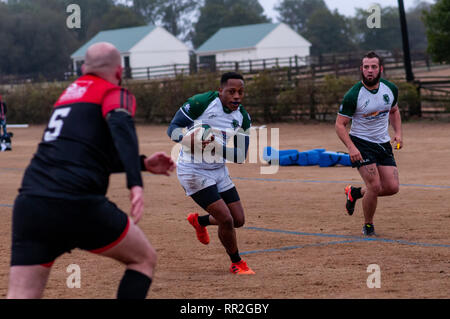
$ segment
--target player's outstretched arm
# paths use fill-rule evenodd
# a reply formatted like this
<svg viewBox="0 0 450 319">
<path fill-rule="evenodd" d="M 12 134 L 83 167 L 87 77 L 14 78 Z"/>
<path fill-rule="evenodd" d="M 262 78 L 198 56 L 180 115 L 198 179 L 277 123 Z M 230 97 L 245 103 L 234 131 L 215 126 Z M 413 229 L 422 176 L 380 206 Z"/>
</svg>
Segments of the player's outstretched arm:
<svg viewBox="0 0 450 319">
<path fill-rule="evenodd" d="M 142 217 L 144 208 L 143 193 L 143 188 L 139 186 L 135 186 L 130 189 L 130 195 L 131 209 L 130 214 L 135 224 L 139 222 Z"/>
<path fill-rule="evenodd" d="M 171 122 L 168 127 L 167 134 L 171 139 L 173 141 L 179 143 L 183 138 L 183 128 L 189 127 L 195 123 L 190 119 L 179 109 L 173 118 Z"/>
<path fill-rule="evenodd" d="M 120 159 L 119 163 L 114 163 L 113 171 L 116 172 L 125 171 L 127 178 L 127 186 L 129 190 L 134 186 L 143 186 L 141 171 L 141 159 L 139 155 L 138 141 L 132 117 L 127 112 L 112 110 L 114 111 L 109 112 L 106 118 L 116 149 Z"/>
<path fill-rule="evenodd" d="M 350 118 L 343 116 L 338 114 L 335 125 L 335 129 L 338 136 L 347 148 L 349 153 L 350 158 L 352 162 L 362 161 L 363 159 L 361 155 L 361 154 L 352 141 L 347 131 L 347 126 L 350 122 Z"/>
<path fill-rule="evenodd" d="M 144 159 L 144 165 L 146 170 L 154 174 L 160 174 L 168 176 L 170 176 L 170 173 L 174 171 L 176 165 L 172 159 L 172 158 L 168 156 L 163 152 L 158 152 L 153 154 L 153 155 L 149 157 Z"/>
<path fill-rule="evenodd" d="M 394 144 L 397 149 L 401 149 L 403 146 L 402 130 L 401 119 L 400 111 L 398 107 L 398 104 L 391 109 L 391 110 L 389 114 L 389 120 L 394 130 L 395 135 L 393 139 Z"/>
<path fill-rule="evenodd" d="M 230 148 L 226 147 L 226 145 L 223 146 L 223 155 L 226 160 L 236 163 L 240 164 L 244 163 L 247 157 L 250 140 L 250 137 L 247 135 L 238 133 L 238 134 L 234 136 L 234 148 Z"/>
</svg>

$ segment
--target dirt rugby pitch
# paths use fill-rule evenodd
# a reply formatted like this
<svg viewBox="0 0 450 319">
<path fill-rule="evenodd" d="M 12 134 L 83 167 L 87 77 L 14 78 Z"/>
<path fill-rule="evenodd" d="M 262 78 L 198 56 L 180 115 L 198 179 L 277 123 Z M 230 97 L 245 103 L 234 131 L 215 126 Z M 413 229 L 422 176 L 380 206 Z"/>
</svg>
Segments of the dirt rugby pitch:
<svg viewBox="0 0 450 319">
<path fill-rule="evenodd" d="M 375 222 L 378 237 L 366 240 L 360 236 L 363 222 L 361 200 L 357 205 L 355 213 L 352 217 L 346 215 L 344 188 L 349 182 L 361 186 L 361 179 L 356 170 L 348 167 L 280 167 L 276 174 L 261 175 L 262 162 L 242 165 L 230 164 L 229 169 L 239 192 L 246 212 L 246 226 L 237 230 L 238 242 L 242 255 L 256 272 L 256 276 L 236 277 L 228 272 L 229 260 L 217 237 L 216 230 L 210 227 L 211 243 L 206 247 L 196 240 L 194 231 L 185 220 L 187 213 L 200 210 L 192 200 L 186 197 L 175 175 L 167 177 L 144 174 L 146 210 L 140 225 L 158 252 L 157 270 L 148 298 L 184 299 L 247 298 L 265 299 L 344 298 L 449 298 L 450 276 L 450 125 L 427 123 L 404 123 L 405 149 L 395 152 L 400 174 L 400 193 L 394 196 L 379 199 Z M 53 267 L 44 297 L 68 299 L 114 298 L 124 267 L 114 261 L 77 250 L 58 259 Z M 24 172 L 42 135 L 44 126 L 32 126 L 26 129 L 14 129 L 13 152 L 0 153 L 0 298 L 6 297 L 10 254 L 12 206 Z M 333 151 L 345 151 L 331 124 L 275 124 L 267 127 L 280 129 L 280 149 L 306 150 L 318 147 Z M 138 126 L 141 153 L 149 154 L 161 150 L 170 153 L 173 145 L 165 134 L 166 126 Z M 125 211 L 129 211 L 129 194 L 125 187 L 125 175 L 112 175 L 108 197 Z M 68 288 L 67 281 L 72 263 L 78 265 L 81 273 L 81 288 Z M 379 265 L 381 288 L 368 288 L 369 265 Z"/>
</svg>

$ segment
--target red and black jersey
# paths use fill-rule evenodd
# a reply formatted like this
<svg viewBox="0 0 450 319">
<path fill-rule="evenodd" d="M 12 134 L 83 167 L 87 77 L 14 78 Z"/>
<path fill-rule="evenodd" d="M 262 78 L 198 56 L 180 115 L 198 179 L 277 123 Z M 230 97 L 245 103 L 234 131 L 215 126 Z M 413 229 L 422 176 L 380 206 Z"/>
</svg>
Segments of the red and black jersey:
<svg viewBox="0 0 450 319">
<path fill-rule="evenodd" d="M 4 102 L 0 100 L 0 119 L 4 120 L 6 118 L 7 108 L 6 103 L 4 103 Z"/>
<path fill-rule="evenodd" d="M 136 104 L 134 96 L 125 89 L 93 75 L 84 75 L 70 85 L 63 93 L 55 104 L 52 114 L 37 151 L 25 173 L 20 191 L 24 194 L 52 197 L 75 197 L 93 195 L 105 195 L 108 187 L 110 173 L 120 171 L 127 171 L 128 187 L 136 186 L 142 186 L 140 162 L 137 146 L 137 139 L 133 122 L 131 118 L 135 114 Z M 130 163 L 124 163 L 124 156 L 118 152 L 118 141 L 123 137 L 117 138 L 107 120 L 108 116 L 113 113 L 126 113 L 131 123 L 130 129 L 131 133 L 125 136 L 126 141 L 122 144 L 132 144 L 136 146 L 127 158 L 131 158 Z"/>
</svg>

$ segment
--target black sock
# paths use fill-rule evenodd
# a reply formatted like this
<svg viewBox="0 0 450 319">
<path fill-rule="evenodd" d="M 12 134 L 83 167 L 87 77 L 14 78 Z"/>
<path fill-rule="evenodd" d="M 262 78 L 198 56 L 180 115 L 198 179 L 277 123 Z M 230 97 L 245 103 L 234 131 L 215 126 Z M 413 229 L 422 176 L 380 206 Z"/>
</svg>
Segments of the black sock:
<svg viewBox="0 0 450 319">
<path fill-rule="evenodd" d="M 233 254 L 229 254 L 230 258 L 232 263 L 236 263 L 242 260 L 241 259 L 241 258 L 239 254 L 239 251 L 235 251 L 237 252 Z"/>
<path fill-rule="evenodd" d="M 355 200 L 358 199 L 362 198 L 363 196 L 361 192 L 361 187 L 357 188 L 352 188 L 351 194 L 352 196 Z"/>
<path fill-rule="evenodd" d="M 211 215 L 207 215 L 203 216 L 200 216 L 198 217 L 198 221 L 201 226 L 206 226 L 210 225 L 210 223 L 209 216 Z"/>
<path fill-rule="evenodd" d="M 117 299 L 145 299 L 147 295 L 149 289 L 152 282 L 152 279 L 140 272 L 131 269 L 127 269 L 120 283 L 117 294 Z"/>
</svg>

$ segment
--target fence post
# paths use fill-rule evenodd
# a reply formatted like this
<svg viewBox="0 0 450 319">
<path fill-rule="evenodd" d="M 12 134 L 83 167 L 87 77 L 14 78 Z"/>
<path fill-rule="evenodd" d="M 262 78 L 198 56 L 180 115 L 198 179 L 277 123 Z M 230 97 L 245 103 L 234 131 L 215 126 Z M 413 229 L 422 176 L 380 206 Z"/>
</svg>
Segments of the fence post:
<svg viewBox="0 0 450 319">
<path fill-rule="evenodd" d="M 252 73 L 252 60 L 249 60 L 249 72 Z"/>
<path fill-rule="evenodd" d="M 279 59 L 277 56 L 276 61 L 276 67 L 279 68 Z"/>
<path fill-rule="evenodd" d="M 174 74 L 176 77 L 177 73 L 177 66 L 178 65 L 174 64 Z"/>
<path fill-rule="evenodd" d="M 190 58 L 189 66 L 190 74 L 196 74 L 198 72 L 198 68 L 197 59 L 195 55 L 191 55 Z"/>
<path fill-rule="evenodd" d="M 131 69 L 130 67 L 126 67 L 125 70 L 126 79 L 131 79 L 132 77 Z"/>
<path fill-rule="evenodd" d="M 419 81 L 415 81 L 414 85 L 416 85 L 416 89 L 418 94 L 418 98 L 417 105 L 415 102 L 414 105 L 411 107 L 410 105 L 409 110 L 409 116 L 416 116 L 420 118 L 422 117 L 422 110 L 421 99 L 422 99 L 421 95 L 421 91 L 422 85 L 420 79 Z"/>
<path fill-rule="evenodd" d="M 239 62 L 235 62 L 235 72 L 238 72 L 239 70 Z"/>
<path fill-rule="evenodd" d="M 395 52 L 395 67 L 398 67 L 399 62 L 401 65 L 402 67 L 403 65 L 403 61 L 401 57 L 400 56 L 400 55 L 396 49 Z"/>
<path fill-rule="evenodd" d="M 289 65 L 287 73 L 288 82 L 291 82 L 292 78 L 291 79 L 292 69 L 292 59 L 293 58 L 289 57 Z"/>
<path fill-rule="evenodd" d="M 335 72 L 336 79 L 337 78 L 339 77 L 339 69 L 337 60 L 335 55 L 333 55 L 333 60 Z"/>
<path fill-rule="evenodd" d="M 299 68 L 298 61 L 298 57 L 299 56 L 295 55 L 295 62 L 296 74 L 299 74 Z"/>
<path fill-rule="evenodd" d="M 315 87 L 315 81 L 312 81 L 310 85 L 312 85 L 312 86 L 309 91 L 310 91 L 310 118 L 311 120 L 315 120 L 316 118 L 316 101 L 315 96 L 316 92 Z"/>
<path fill-rule="evenodd" d="M 263 59 L 263 69 L 265 72 L 266 68 L 266 61 L 267 60 Z"/>
<path fill-rule="evenodd" d="M 150 67 L 147 67 L 147 79 L 150 80 Z"/>
</svg>

